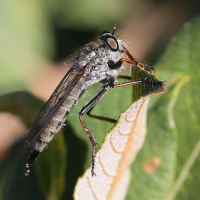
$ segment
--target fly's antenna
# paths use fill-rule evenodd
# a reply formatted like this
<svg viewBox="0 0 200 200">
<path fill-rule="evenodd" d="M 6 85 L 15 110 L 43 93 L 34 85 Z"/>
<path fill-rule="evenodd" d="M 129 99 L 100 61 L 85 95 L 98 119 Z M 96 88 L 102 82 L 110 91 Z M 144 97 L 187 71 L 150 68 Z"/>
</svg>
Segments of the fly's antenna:
<svg viewBox="0 0 200 200">
<path fill-rule="evenodd" d="M 117 27 L 115 23 L 115 26 L 114 26 L 112 35 L 114 35 L 117 30 Z"/>
</svg>

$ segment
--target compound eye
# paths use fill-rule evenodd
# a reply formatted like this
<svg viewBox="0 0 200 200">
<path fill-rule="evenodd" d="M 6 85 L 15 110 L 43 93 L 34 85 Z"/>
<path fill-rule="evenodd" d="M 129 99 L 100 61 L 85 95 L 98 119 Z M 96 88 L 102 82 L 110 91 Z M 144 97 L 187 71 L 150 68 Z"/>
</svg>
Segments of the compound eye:
<svg viewBox="0 0 200 200">
<path fill-rule="evenodd" d="M 107 47 L 108 48 L 113 51 L 117 51 L 119 50 L 119 46 L 116 38 L 112 35 L 110 34 L 112 33 L 106 32 L 102 32 L 99 37 L 101 40 Z"/>
<path fill-rule="evenodd" d="M 118 44 L 116 40 L 117 39 L 111 38 L 113 37 L 108 37 L 107 40 L 107 44 L 112 51 L 118 51 Z"/>
</svg>

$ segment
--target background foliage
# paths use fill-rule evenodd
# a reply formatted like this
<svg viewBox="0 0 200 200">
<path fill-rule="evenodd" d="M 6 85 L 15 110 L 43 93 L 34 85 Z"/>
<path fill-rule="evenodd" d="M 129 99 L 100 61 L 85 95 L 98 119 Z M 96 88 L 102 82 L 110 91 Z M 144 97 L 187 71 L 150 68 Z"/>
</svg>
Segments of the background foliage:
<svg viewBox="0 0 200 200">
<path fill-rule="evenodd" d="M 200 5 L 195 1 L 149 1 L 112 0 L 106 1 L 94 1 L 90 0 L 84 1 L 32 1 L 19 0 L 15 1 L 0 1 L 0 94 L 0 102 L 1 116 L 7 111 L 19 117 L 21 122 L 28 128 L 44 103 L 41 99 L 46 100 L 66 71 L 63 64 L 64 59 L 76 49 L 90 41 L 95 41 L 101 31 L 107 30 L 111 31 L 115 23 L 124 29 L 119 30 L 118 34 L 123 33 L 122 38 L 133 42 L 128 46 L 135 57 L 142 61 L 147 59 L 156 70 L 156 74 L 160 80 L 168 80 L 168 93 L 154 96 L 149 104 L 148 121 L 148 134 L 143 148 L 139 153 L 131 168 L 132 178 L 126 199 L 198 199 L 199 195 L 198 187 L 200 180 L 198 171 L 199 161 L 199 117 L 200 113 L 199 98 L 199 61 L 200 21 L 198 17 L 185 24 L 183 29 L 177 36 L 172 38 L 172 42 L 164 53 L 171 36 L 175 35 L 185 22 L 198 14 Z M 81 100 L 70 116 L 65 128 L 40 156 L 32 169 L 29 177 L 24 177 L 24 167 L 30 151 L 23 148 L 23 139 L 26 134 L 25 128 L 19 133 L 13 131 L 9 133 L 3 126 L 10 128 L 13 124 L 10 118 L 0 126 L 1 147 L 0 152 L 0 199 L 71 199 L 76 181 L 90 163 L 90 145 L 79 123 L 77 115 L 79 108 L 93 96 L 98 89 L 98 85 L 89 90 L 89 94 Z M 122 111 L 131 103 L 131 87 L 119 88 L 117 92 L 111 90 L 95 109 L 95 114 L 106 116 L 117 119 Z M 84 117 L 100 144 L 112 125 L 91 119 Z M 6 145 L 8 135 L 17 138 Z M 154 171 L 147 170 L 148 166 L 153 167 Z M 50 85 L 54 80 L 59 80 L 54 85 Z M 51 163 L 45 162 L 50 158 Z M 33 86 L 37 85 L 37 91 Z M 45 167 L 40 171 L 41 166 Z"/>
</svg>

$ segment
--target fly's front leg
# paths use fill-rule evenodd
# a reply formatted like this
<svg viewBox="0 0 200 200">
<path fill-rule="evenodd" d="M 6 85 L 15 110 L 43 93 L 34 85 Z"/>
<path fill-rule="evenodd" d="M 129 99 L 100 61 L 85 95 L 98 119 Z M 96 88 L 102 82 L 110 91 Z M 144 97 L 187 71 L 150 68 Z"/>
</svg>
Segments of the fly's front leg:
<svg viewBox="0 0 200 200">
<path fill-rule="evenodd" d="M 105 83 L 105 84 L 100 90 L 95 97 L 91 100 L 83 107 L 79 113 L 79 118 L 81 123 L 84 128 L 84 131 L 85 129 L 87 135 L 90 140 L 90 142 L 92 145 L 92 171 L 91 169 L 92 176 L 95 176 L 96 174 L 94 171 L 95 163 L 96 147 L 96 142 L 93 135 L 92 134 L 87 125 L 84 121 L 82 117 L 82 116 L 94 107 L 100 99 L 104 96 L 108 89 L 108 83 Z"/>
<path fill-rule="evenodd" d="M 122 61 L 121 64 L 125 61 L 126 62 L 131 63 L 135 65 L 137 65 L 144 69 L 144 70 L 151 71 L 149 72 L 154 73 L 154 68 L 149 65 L 142 63 L 139 62 L 135 60 L 131 54 L 128 50 L 129 49 L 126 49 L 122 44 L 123 49 L 122 52 L 125 53 L 126 53 L 130 60 L 124 59 L 124 61 Z M 118 64 L 120 64 L 119 62 Z"/>
<path fill-rule="evenodd" d="M 153 68 L 150 66 L 143 63 L 140 63 L 135 60 L 131 60 L 123 58 L 119 59 L 115 64 L 114 61 L 110 60 L 109 59 L 108 64 L 111 69 L 119 69 L 123 63 L 124 62 L 126 62 L 132 64 L 137 65 L 143 68 L 144 70 L 151 71 L 151 73 L 154 73 Z"/>
</svg>

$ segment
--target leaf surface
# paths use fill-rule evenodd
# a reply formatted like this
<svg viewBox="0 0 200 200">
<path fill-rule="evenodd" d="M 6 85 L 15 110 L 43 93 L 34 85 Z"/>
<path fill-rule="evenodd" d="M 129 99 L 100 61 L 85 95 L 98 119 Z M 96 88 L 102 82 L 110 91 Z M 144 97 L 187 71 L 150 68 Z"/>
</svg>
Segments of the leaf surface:
<svg viewBox="0 0 200 200">
<path fill-rule="evenodd" d="M 107 134 L 105 139 L 102 145 L 96 154 L 95 171 L 97 175 L 96 177 L 91 177 L 91 168 L 89 168 L 79 180 L 76 186 L 74 196 L 76 200 L 81 199 L 122 199 L 125 197 L 127 189 L 130 179 L 130 171 L 129 169 L 130 165 L 136 157 L 137 153 L 142 146 L 145 137 L 146 131 L 146 120 L 147 100 L 149 95 L 153 93 L 159 93 L 167 91 L 164 86 L 151 84 L 143 84 L 135 87 L 134 90 L 135 97 L 135 101 L 121 116 L 116 126 Z M 140 78 L 136 80 L 140 80 L 146 78 L 146 80 L 158 81 L 153 75 L 143 70 L 136 66 L 135 73 Z"/>
<path fill-rule="evenodd" d="M 200 151 L 199 146 L 199 135 L 200 131 L 199 120 L 200 115 L 199 102 L 199 65 L 200 61 L 199 54 L 200 47 L 199 44 L 200 20 L 198 16 L 196 19 L 186 24 L 184 28 L 173 40 L 155 67 L 157 76 L 163 80 L 167 80 L 168 92 L 163 96 L 156 95 L 151 97 L 150 105 L 148 113 L 147 129 L 148 133 L 143 148 L 139 153 L 131 168 L 132 173 L 132 177 L 126 199 L 130 200 L 134 199 L 143 200 L 153 199 L 157 200 L 164 199 L 170 200 L 175 199 L 199 199 L 199 195 L 198 182 L 200 181 L 199 174 L 199 155 Z"/>
<path fill-rule="evenodd" d="M 200 72 L 199 68 L 200 60 L 199 54 L 200 50 L 200 17 L 196 17 L 193 21 L 186 23 L 182 31 L 174 38 L 172 43 L 168 48 L 166 52 L 156 66 L 162 67 L 160 77 L 168 77 L 169 88 L 168 88 L 170 99 L 164 102 L 167 109 L 168 116 L 168 120 L 167 122 L 174 136 L 174 143 L 176 150 L 176 155 L 175 159 L 176 165 L 174 169 L 174 178 L 167 196 L 167 200 L 176 199 L 198 199 L 200 195 L 198 184 L 200 180 L 199 171 L 199 167 L 200 161 L 199 157 L 200 151 L 199 147 L 200 129 L 199 121 L 200 117 L 199 95 L 200 91 Z"/>
</svg>

